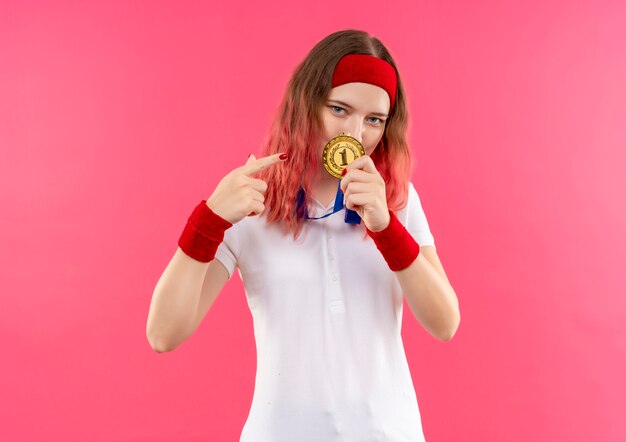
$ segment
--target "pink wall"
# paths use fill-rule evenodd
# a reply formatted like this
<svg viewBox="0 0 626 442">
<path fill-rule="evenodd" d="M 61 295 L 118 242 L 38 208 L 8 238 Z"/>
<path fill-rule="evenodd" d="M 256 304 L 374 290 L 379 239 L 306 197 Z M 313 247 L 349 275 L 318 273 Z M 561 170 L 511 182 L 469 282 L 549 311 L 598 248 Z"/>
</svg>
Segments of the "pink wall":
<svg viewBox="0 0 626 442">
<path fill-rule="evenodd" d="M 173 353 L 156 354 L 144 336 L 148 306 L 156 282 L 174 252 L 186 218 L 199 200 L 208 197 L 221 177 L 256 152 L 291 71 L 318 40 L 343 27 L 368 30 L 388 44 L 406 83 L 413 122 L 411 138 L 417 161 L 414 177 L 445 269 L 460 300 L 462 321 L 454 340 L 442 344 L 428 334 L 405 307 L 403 335 L 428 441 L 625 441 L 624 406 L 626 361 L 625 242 L 626 208 L 626 7 L 622 1 L 451 2 L 317 2 L 320 6 L 304 8 L 296 2 L 229 2 L 217 7 L 204 2 L 39 2 L 14 0 L 0 3 L 0 335 L 3 344 L 0 374 L 0 439 L 9 441 L 237 441 L 248 412 L 254 384 L 255 352 L 251 318 L 239 278 L 232 278 L 196 334 Z"/>
</svg>

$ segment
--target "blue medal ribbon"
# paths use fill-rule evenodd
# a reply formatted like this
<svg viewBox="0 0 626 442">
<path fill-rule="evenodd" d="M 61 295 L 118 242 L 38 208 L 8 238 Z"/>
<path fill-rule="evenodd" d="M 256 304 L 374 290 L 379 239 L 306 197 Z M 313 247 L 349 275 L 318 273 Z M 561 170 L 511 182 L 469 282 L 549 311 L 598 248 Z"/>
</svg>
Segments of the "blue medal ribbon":
<svg viewBox="0 0 626 442">
<path fill-rule="evenodd" d="M 340 188 L 341 184 L 341 180 L 340 179 L 334 205 L 333 212 L 327 214 L 320 217 L 309 217 L 307 209 L 304 206 L 305 193 L 303 188 L 301 187 L 298 193 L 297 212 L 301 217 L 312 220 L 321 219 L 329 216 L 343 209 L 344 208 L 343 193 Z M 357 212 L 346 208 L 344 219 L 345 223 L 354 224 L 361 224 L 361 219 Z"/>
</svg>

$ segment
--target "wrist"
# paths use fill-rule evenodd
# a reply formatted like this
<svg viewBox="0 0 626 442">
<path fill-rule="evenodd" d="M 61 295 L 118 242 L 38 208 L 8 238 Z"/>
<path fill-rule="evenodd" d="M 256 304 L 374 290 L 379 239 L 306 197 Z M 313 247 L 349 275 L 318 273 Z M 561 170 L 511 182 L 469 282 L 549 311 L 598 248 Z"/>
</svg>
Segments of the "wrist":
<svg viewBox="0 0 626 442">
<path fill-rule="evenodd" d="M 389 225 L 391 221 L 391 211 L 387 210 L 387 217 L 386 221 L 381 224 L 380 226 L 376 226 L 375 228 L 371 229 L 368 228 L 369 231 L 373 233 L 377 233 L 386 229 Z"/>
<path fill-rule="evenodd" d="M 178 244 L 181 249 L 184 253 L 200 262 L 210 262 L 214 257 L 220 243 L 223 242 L 224 232 L 233 225 L 218 215 L 214 213 L 204 199 L 196 207 L 188 219 L 187 223 L 179 239 Z"/>
<path fill-rule="evenodd" d="M 397 271 L 405 269 L 416 259 L 419 254 L 419 245 L 397 218 L 393 212 L 389 209 L 390 221 L 385 229 L 375 232 L 367 229 L 367 233 L 372 239 L 392 271 Z"/>
</svg>

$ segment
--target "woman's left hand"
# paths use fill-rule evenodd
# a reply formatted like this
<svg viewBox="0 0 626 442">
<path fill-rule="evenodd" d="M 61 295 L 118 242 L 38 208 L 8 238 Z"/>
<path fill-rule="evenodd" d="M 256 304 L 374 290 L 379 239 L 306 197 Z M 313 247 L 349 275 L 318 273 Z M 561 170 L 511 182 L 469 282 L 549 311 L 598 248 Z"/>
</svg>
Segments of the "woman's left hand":
<svg viewBox="0 0 626 442">
<path fill-rule="evenodd" d="M 345 169 L 346 172 L 341 181 L 340 187 L 344 195 L 344 203 L 347 209 L 356 211 L 362 219 L 369 230 L 375 232 L 383 230 L 389 225 L 390 219 L 386 198 L 386 190 L 384 180 L 375 167 L 374 163 L 369 155 L 364 155 L 351 162 Z"/>
</svg>

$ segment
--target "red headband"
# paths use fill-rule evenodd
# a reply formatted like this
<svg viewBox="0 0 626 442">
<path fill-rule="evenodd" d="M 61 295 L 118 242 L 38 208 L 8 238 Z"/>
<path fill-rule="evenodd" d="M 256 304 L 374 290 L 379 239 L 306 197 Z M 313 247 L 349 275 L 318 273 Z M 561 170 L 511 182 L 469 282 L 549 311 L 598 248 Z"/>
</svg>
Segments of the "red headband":
<svg viewBox="0 0 626 442">
<path fill-rule="evenodd" d="M 381 59 L 371 55 L 363 54 L 348 54 L 341 58 L 335 67 L 332 80 L 332 88 L 346 83 L 355 82 L 360 82 L 372 84 L 381 87 L 388 93 L 390 100 L 390 111 L 394 105 L 396 92 L 397 76 L 395 68 L 389 63 Z"/>
</svg>

